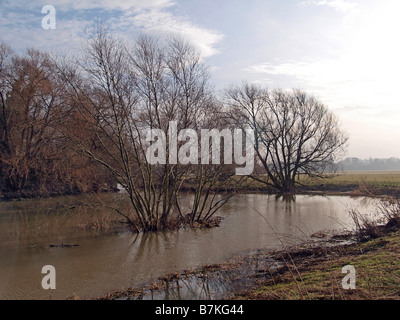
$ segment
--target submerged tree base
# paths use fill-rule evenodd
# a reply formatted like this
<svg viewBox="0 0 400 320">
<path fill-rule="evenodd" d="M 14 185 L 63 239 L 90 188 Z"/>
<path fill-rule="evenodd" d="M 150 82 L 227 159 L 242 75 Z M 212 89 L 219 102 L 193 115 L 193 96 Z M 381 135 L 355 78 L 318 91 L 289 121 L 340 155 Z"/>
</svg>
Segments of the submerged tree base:
<svg viewBox="0 0 400 320">
<path fill-rule="evenodd" d="M 152 232 L 167 231 L 171 231 L 183 229 L 187 228 L 198 229 L 207 229 L 212 228 L 219 227 L 221 222 L 223 218 L 218 216 L 210 218 L 206 220 L 201 220 L 191 221 L 189 214 L 184 217 L 170 218 L 164 223 L 154 228 L 149 228 L 145 230 L 138 229 L 133 223 L 126 222 L 127 227 L 130 231 L 135 233 L 140 232 Z"/>
</svg>

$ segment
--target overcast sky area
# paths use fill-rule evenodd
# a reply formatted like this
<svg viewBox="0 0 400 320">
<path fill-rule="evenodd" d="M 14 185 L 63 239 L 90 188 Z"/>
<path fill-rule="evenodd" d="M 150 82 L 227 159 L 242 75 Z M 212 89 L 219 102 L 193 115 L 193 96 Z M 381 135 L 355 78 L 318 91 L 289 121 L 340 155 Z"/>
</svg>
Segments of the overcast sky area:
<svg viewBox="0 0 400 320">
<path fill-rule="evenodd" d="M 400 157 L 400 99 L 399 95 L 400 53 L 399 37 L 400 25 L 400 0 L 173 0 L 87 0 L 78 1 L 56 0 L 0 0 L 0 39 L 19 52 L 31 47 L 56 53 L 73 52 L 80 47 L 86 28 L 99 19 L 106 21 L 115 33 L 129 39 L 141 32 L 164 35 L 177 34 L 187 39 L 202 52 L 212 73 L 212 80 L 217 90 L 246 81 L 272 88 L 300 88 L 316 96 L 339 117 L 343 128 L 350 136 L 348 156 L 364 158 L 379 158 Z M 44 5 L 52 5 L 56 10 L 56 29 L 43 30 L 41 20 L 47 15 L 41 11 Z"/>
</svg>

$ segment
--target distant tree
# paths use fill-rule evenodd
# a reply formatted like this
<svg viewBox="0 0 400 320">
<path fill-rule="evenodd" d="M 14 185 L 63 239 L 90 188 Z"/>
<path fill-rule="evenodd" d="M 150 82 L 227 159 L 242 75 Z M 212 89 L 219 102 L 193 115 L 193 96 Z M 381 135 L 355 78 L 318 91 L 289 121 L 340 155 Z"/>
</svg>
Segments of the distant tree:
<svg viewBox="0 0 400 320">
<path fill-rule="evenodd" d="M 257 157 L 266 173 L 266 179 L 259 175 L 255 174 L 250 177 L 274 187 L 281 192 L 286 193 L 294 192 L 298 175 L 302 174 L 312 177 L 328 177 L 336 172 L 335 160 L 345 152 L 348 137 L 340 128 L 338 120 L 324 105 L 315 98 L 298 89 L 288 92 L 280 90 L 270 90 L 261 88 L 255 85 L 245 84 L 231 88 L 226 91 L 226 104 L 229 109 L 229 115 L 237 125 L 251 127 L 255 132 L 255 149 Z"/>
<path fill-rule="evenodd" d="M 350 157 L 352 158 L 347 158 L 337 163 L 341 170 L 348 171 L 357 171 L 390 170 L 400 170 L 400 159 L 396 158 L 380 159 L 373 158 L 365 159 L 361 159 L 354 157 Z"/>
</svg>

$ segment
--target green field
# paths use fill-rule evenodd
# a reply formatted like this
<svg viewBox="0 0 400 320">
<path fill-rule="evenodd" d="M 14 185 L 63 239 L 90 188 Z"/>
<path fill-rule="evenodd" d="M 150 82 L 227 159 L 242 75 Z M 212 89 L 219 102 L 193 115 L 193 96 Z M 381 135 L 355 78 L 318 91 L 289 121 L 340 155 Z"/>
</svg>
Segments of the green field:
<svg viewBox="0 0 400 320">
<path fill-rule="evenodd" d="M 400 193 L 400 171 L 355 171 L 351 172 L 341 172 L 334 176 L 326 179 L 318 178 L 312 178 L 301 176 L 299 180 L 300 184 L 296 189 L 298 193 L 309 192 L 341 193 L 360 194 L 367 194 L 371 193 L 382 194 L 387 194 Z M 238 188 L 243 192 L 257 190 L 274 192 L 274 189 L 260 182 L 248 179 Z"/>
<path fill-rule="evenodd" d="M 352 172 L 346 172 L 338 175 L 330 180 L 335 183 L 347 184 L 356 183 L 370 183 L 380 185 L 385 185 L 400 186 L 400 171 L 357 171 Z"/>
<path fill-rule="evenodd" d="M 400 189 L 400 171 L 357 171 L 352 172 L 348 172 L 340 173 L 338 175 L 328 179 L 316 179 L 307 181 L 306 184 L 315 187 L 319 185 L 328 185 L 339 187 L 357 188 L 382 189 Z"/>
</svg>

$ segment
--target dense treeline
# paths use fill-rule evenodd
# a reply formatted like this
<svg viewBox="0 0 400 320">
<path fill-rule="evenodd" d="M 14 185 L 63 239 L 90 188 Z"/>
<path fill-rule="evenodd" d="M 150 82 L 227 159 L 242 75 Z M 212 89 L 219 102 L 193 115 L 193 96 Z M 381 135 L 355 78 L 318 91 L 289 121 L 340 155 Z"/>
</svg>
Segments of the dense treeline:
<svg viewBox="0 0 400 320">
<path fill-rule="evenodd" d="M 381 159 L 379 158 L 360 159 L 355 157 L 349 157 L 338 163 L 341 170 L 346 171 L 372 171 L 377 170 L 375 171 L 384 170 L 400 170 L 400 159 L 396 158 Z"/>
<path fill-rule="evenodd" d="M 65 92 L 56 71 L 54 62 L 47 53 L 31 49 L 20 55 L 14 53 L 10 47 L 4 44 L 0 44 L 0 190 L 5 197 L 47 196 L 58 194 L 73 194 L 108 189 L 114 185 L 106 171 L 97 164 L 86 157 L 81 156 L 72 150 L 70 142 L 61 132 L 63 127 L 70 125 L 78 130 L 73 113 L 67 113 L 66 106 Z"/>
</svg>

